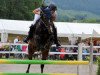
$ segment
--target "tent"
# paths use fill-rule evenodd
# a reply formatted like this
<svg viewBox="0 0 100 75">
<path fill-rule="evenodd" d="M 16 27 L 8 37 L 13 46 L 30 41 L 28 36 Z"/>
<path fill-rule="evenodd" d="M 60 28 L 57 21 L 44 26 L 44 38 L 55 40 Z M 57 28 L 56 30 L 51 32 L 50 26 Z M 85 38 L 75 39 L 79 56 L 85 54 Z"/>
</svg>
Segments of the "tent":
<svg viewBox="0 0 100 75">
<path fill-rule="evenodd" d="M 3 32 L 14 34 L 23 34 L 27 35 L 28 29 L 29 31 L 29 26 L 31 25 L 31 21 L 26 21 L 16 20 L 12 20 L 0 19 L 0 32 L 3 33 L 1 32 L 5 33 Z"/>
<path fill-rule="evenodd" d="M 72 36 L 73 35 L 73 36 L 79 36 L 79 37 L 82 37 L 83 35 L 82 33 L 84 33 L 86 37 L 87 36 L 87 37 L 91 37 L 92 36 L 92 37 L 100 37 L 100 24 L 96 24 L 96 23 L 68 23 L 68 22 L 55 22 L 55 25 L 56 25 L 58 32 L 58 36 L 63 36 L 63 37 L 67 37 L 71 35 Z M 95 35 L 95 36 L 92 35 Z M 95 33 L 94 32 L 95 32 Z M 94 33 L 94 34 L 93 34 Z"/>
<path fill-rule="evenodd" d="M 73 37 L 71 36 L 79 37 L 83 37 L 83 32 L 84 34 L 84 36 L 89 37 L 100 37 L 100 24 L 92 23 L 76 23 L 62 22 L 55 22 L 55 26 L 57 27 L 58 35 L 58 37 Z M 18 20 L 14 20 L 0 19 L 0 27 L 1 39 L 4 40 L 3 38 L 5 37 L 6 38 L 5 42 L 6 41 L 8 36 L 6 35 L 9 34 L 18 34 L 27 35 L 28 34 L 29 26 L 31 25 L 32 21 L 26 21 Z"/>
</svg>

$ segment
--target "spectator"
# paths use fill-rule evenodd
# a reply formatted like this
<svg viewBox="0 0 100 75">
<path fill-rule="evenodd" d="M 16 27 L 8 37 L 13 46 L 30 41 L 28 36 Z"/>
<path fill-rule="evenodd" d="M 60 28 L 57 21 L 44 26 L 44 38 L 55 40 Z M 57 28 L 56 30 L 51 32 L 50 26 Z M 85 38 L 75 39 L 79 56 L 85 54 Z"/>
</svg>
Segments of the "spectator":
<svg viewBox="0 0 100 75">
<path fill-rule="evenodd" d="M 82 53 L 88 53 L 87 49 L 83 48 Z M 86 55 L 83 55 L 83 60 L 86 60 Z"/>
<path fill-rule="evenodd" d="M 89 53 L 86 51 L 88 50 L 84 48 L 82 52 L 85 53 Z"/>
<path fill-rule="evenodd" d="M 60 54 L 60 59 L 63 60 L 65 59 L 65 54 Z M 62 53 L 65 52 L 65 48 L 61 48 L 60 52 Z"/>
<path fill-rule="evenodd" d="M 100 41 L 97 41 L 96 44 L 96 46 L 100 46 Z"/>
<path fill-rule="evenodd" d="M 97 55 L 93 55 L 93 60 L 95 63 L 97 59 Z M 94 48 L 93 49 L 93 53 L 97 53 L 98 51 L 98 49 Z"/>
<path fill-rule="evenodd" d="M 14 44 L 19 43 L 19 38 L 21 37 L 17 36 L 14 40 Z"/>
</svg>

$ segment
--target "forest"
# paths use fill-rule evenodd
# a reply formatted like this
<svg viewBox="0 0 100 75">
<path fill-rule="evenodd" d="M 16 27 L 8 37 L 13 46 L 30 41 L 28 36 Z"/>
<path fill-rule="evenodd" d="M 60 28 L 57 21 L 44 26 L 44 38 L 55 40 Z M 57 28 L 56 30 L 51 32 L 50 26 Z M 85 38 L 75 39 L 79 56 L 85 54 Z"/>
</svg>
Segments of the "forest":
<svg viewBox="0 0 100 75">
<path fill-rule="evenodd" d="M 43 0 L 0 0 L 0 18 L 3 19 L 8 19 L 21 20 L 32 20 L 33 19 L 33 15 L 34 15 L 32 12 L 34 9 L 35 8 L 39 7 L 41 5 L 42 1 Z"/>
</svg>

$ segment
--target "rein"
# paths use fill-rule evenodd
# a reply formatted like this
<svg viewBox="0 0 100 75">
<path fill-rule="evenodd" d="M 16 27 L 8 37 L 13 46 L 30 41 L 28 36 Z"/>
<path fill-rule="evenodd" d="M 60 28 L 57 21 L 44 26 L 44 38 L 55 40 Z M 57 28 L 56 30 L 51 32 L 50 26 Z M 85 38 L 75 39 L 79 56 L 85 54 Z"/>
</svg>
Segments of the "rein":
<svg viewBox="0 0 100 75">
<path fill-rule="evenodd" d="M 42 19 L 42 18 L 40 19 L 48 30 L 49 33 L 53 32 L 52 25 L 52 23 L 49 19 L 48 23 L 45 23 Z M 41 13 L 44 14 L 44 13 L 41 9 Z M 46 17 L 43 16 L 44 19 Z"/>
</svg>

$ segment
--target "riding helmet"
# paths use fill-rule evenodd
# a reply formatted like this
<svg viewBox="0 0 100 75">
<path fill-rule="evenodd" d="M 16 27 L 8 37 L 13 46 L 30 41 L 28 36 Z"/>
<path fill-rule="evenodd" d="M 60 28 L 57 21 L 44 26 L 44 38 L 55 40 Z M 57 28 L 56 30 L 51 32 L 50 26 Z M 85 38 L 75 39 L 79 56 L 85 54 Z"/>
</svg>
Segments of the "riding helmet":
<svg viewBox="0 0 100 75">
<path fill-rule="evenodd" d="M 54 4 L 50 4 L 49 6 L 50 10 L 55 10 L 53 11 L 57 10 L 57 6 Z"/>
</svg>

